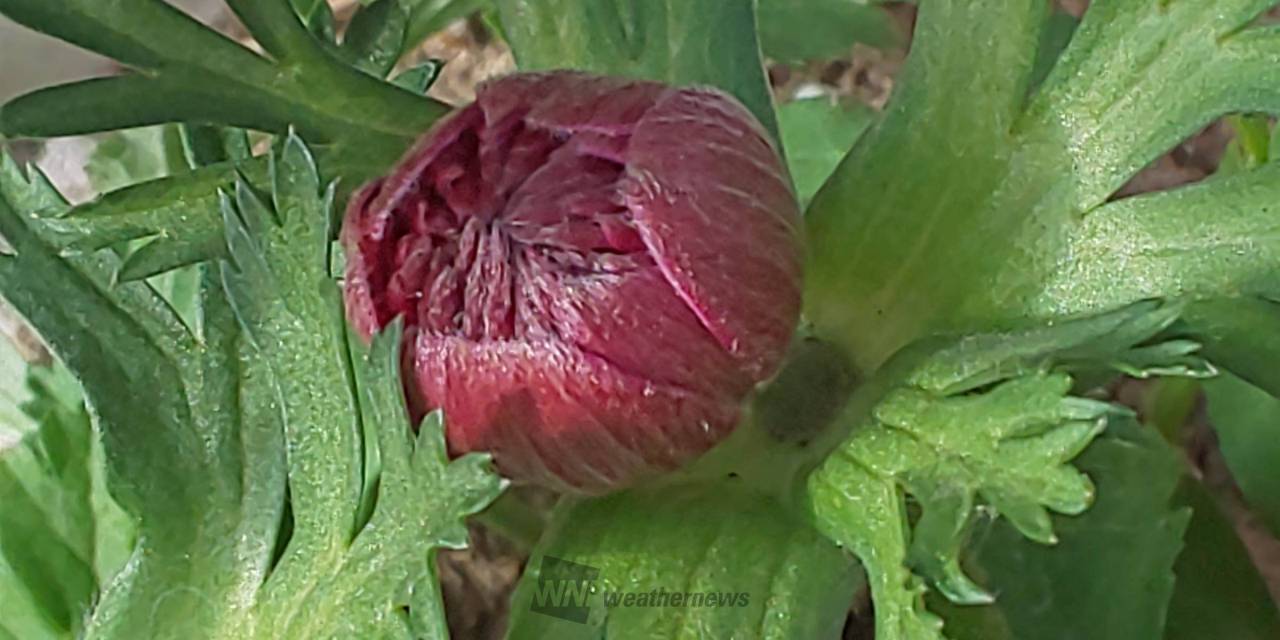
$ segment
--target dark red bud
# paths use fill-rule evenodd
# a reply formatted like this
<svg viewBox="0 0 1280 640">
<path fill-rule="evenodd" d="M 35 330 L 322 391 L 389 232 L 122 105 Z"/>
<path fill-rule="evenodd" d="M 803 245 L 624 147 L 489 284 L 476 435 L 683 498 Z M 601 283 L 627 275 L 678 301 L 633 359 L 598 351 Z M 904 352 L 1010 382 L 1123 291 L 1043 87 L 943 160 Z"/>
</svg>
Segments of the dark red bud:
<svg viewBox="0 0 1280 640">
<path fill-rule="evenodd" d="M 476 102 L 435 125 L 390 175 L 365 187 L 351 202 L 341 237 L 349 255 L 345 291 L 349 318 L 363 336 L 370 336 L 399 316 L 405 318 L 406 386 L 415 410 L 444 408 L 451 452 L 490 451 L 504 473 L 519 480 L 586 492 L 602 492 L 683 464 L 723 439 L 734 427 L 743 398 L 778 367 L 798 319 L 801 292 L 800 217 L 787 174 L 766 132 L 741 104 L 720 91 L 565 72 L 512 75 L 481 86 Z"/>
</svg>

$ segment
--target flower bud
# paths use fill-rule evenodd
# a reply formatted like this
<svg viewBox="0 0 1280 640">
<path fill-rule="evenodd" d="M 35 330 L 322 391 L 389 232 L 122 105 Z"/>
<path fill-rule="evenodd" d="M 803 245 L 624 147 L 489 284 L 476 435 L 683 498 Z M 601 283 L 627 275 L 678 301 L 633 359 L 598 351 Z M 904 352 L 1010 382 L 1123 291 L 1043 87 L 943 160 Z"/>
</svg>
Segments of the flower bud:
<svg viewBox="0 0 1280 640">
<path fill-rule="evenodd" d="M 443 408 L 450 452 L 490 451 L 501 470 L 513 479 L 597 494 L 679 466 L 713 446 L 733 429 L 746 394 L 775 371 L 790 341 L 799 314 L 801 285 L 800 218 L 789 178 L 768 135 L 744 107 L 723 92 L 567 72 L 511 75 L 481 86 L 475 103 L 454 113 L 429 130 L 390 175 L 362 188 L 349 205 L 341 237 L 348 255 L 345 290 L 348 318 L 365 338 L 403 316 L 406 392 L 415 412 Z"/>
</svg>

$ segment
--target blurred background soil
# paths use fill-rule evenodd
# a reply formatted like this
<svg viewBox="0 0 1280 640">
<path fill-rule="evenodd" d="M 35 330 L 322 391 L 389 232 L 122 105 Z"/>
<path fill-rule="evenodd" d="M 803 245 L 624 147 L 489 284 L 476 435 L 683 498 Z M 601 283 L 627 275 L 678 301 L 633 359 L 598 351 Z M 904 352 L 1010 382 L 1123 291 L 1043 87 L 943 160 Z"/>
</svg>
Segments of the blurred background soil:
<svg viewBox="0 0 1280 640">
<path fill-rule="evenodd" d="M 483 640 L 500 638 L 507 619 L 507 600 L 527 558 L 519 546 L 480 526 L 473 526 L 471 548 L 440 553 L 440 569 L 450 626 L 456 638 Z M 896 75 L 902 66 L 915 17 L 914 5 L 891 2 L 889 6 L 907 46 L 887 51 L 854 44 L 844 56 L 799 64 L 768 63 L 769 76 L 778 102 L 823 96 L 862 103 L 876 110 L 883 109 L 893 91 Z M 514 71 L 514 61 L 508 48 L 477 18 L 458 21 L 425 42 L 412 62 L 435 58 L 446 63 L 429 95 L 456 105 L 472 100 L 478 82 Z M 1280 544 L 1248 509 L 1218 449 L 1215 436 L 1201 402 L 1188 423 L 1186 458 L 1229 515 L 1268 582 L 1274 598 L 1280 603 Z M 111 61 L 78 52 L 53 40 L 23 31 L 0 17 L 0 60 L 6 61 L 0 76 L 0 101 L 38 87 L 117 71 Z M 1199 181 L 1215 172 L 1232 137 L 1231 128 L 1219 120 L 1157 159 L 1115 196 L 1123 197 Z M 9 141 L 5 144 L 20 160 L 36 161 L 75 202 L 91 198 L 94 194 L 83 168 L 96 143 L 93 138 L 78 137 L 45 142 Z M 235 37 L 244 37 L 241 29 L 217 0 L 171 0 L 198 18 Z M 13 339 L 28 358 L 37 361 L 48 358 L 36 335 L 0 303 L 0 333 Z M 1140 409 L 1148 384 L 1127 379 L 1110 389 L 1116 400 Z M 846 638 L 873 638 L 868 603 L 855 603 Z M 1059 8 L 1079 17 L 1087 6 L 1088 0 L 1059 0 Z M 350 14 L 355 0 L 332 0 L 340 19 Z M 528 490 L 525 497 L 535 504 L 549 505 L 555 497 Z M 1280 20 L 1280 10 L 1274 10 L 1270 18 Z"/>
</svg>

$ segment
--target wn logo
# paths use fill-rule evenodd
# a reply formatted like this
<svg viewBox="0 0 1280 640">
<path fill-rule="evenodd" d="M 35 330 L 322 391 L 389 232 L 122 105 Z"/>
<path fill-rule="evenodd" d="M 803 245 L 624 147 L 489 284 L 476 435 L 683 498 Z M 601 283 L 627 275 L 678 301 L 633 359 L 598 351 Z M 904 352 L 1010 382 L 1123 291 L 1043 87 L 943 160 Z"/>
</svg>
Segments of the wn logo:
<svg viewBox="0 0 1280 640">
<path fill-rule="evenodd" d="M 588 600 L 595 589 L 595 582 L 599 574 L 599 569 L 549 556 L 543 556 L 531 607 L 531 611 L 573 622 L 583 624 L 587 622 L 590 610 Z"/>
</svg>

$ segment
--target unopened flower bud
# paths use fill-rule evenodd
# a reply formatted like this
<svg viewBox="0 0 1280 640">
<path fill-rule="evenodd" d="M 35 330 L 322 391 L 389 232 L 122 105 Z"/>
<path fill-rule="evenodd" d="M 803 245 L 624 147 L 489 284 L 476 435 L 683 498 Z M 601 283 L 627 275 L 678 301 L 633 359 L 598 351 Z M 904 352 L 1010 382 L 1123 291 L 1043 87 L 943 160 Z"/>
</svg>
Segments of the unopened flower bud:
<svg viewBox="0 0 1280 640">
<path fill-rule="evenodd" d="M 768 135 L 744 107 L 723 92 L 567 72 L 512 75 L 481 86 L 476 102 L 433 126 L 391 174 L 367 186 L 352 199 L 341 236 L 348 254 L 345 294 L 349 319 L 366 338 L 403 315 L 406 391 L 414 410 L 444 409 L 450 452 L 491 451 L 503 472 L 518 480 L 589 493 L 603 492 L 681 465 L 722 440 L 736 424 L 741 403 L 756 384 L 774 373 L 789 343 L 799 314 L 801 284 L 800 217 L 789 178 Z"/>
</svg>

